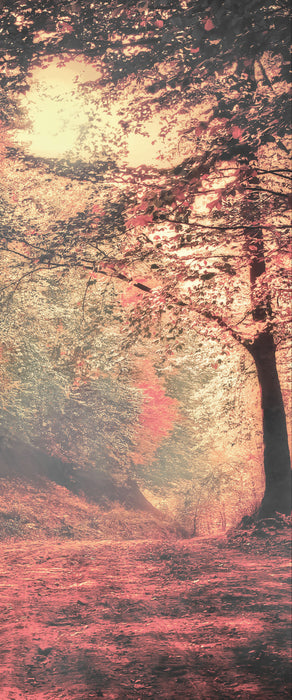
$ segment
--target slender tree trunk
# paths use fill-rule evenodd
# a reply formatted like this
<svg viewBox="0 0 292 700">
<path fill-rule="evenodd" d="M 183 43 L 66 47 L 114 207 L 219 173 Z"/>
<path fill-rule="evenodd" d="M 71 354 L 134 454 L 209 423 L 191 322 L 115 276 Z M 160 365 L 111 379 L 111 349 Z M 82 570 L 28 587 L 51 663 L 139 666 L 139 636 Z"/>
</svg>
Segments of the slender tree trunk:
<svg viewBox="0 0 292 700">
<path fill-rule="evenodd" d="M 270 330 L 265 330 L 257 336 L 253 343 L 248 349 L 255 361 L 259 382 L 261 388 L 263 420 L 264 456 L 264 466 L 266 482 L 264 497 L 260 509 L 260 515 L 265 516 L 272 515 L 277 512 L 285 514 L 291 514 L 291 467 L 285 414 L 283 401 L 276 363 L 276 350 L 273 336 Z"/>
</svg>

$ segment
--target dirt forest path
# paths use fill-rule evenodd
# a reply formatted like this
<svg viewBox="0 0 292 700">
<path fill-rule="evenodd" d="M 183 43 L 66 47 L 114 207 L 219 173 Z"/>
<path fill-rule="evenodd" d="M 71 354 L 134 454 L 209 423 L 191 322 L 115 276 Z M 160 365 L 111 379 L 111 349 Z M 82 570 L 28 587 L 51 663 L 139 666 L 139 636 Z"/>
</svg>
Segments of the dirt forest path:
<svg viewBox="0 0 292 700">
<path fill-rule="evenodd" d="M 0 700 L 89 700 L 93 698 L 108 700 L 221 700 L 278 700 L 290 697 L 289 679 L 290 573 L 289 538 L 283 533 L 260 533 L 256 537 L 228 540 L 130 541 L 73 541 L 5 542 L 1 548 L 0 593 L 1 613 L 0 662 Z"/>
</svg>

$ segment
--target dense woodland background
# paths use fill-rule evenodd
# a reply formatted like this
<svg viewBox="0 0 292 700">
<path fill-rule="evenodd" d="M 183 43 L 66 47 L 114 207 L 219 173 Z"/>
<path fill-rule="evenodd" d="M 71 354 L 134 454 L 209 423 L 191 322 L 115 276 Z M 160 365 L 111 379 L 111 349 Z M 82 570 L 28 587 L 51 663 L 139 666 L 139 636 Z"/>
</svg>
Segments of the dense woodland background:
<svg viewBox="0 0 292 700">
<path fill-rule="evenodd" d="M 173 519 L 190 534 L 206 534 L 224 530 L 259 509 L 262 515 L 290 512 L 289 489 L 290 465 L 285 415 L 290 416 L 291 307 L 290 292 L 290 148 L 288 95 L 289 51 L 288 4 L 284 2 L 148 2 L 1 2 L 1 195 L 0 264 L 1 320 L 0 369 L 1 467 L 3 480 L 17 474 L 28 480 L 37 494 L 39 476 L 108 507 L 115 502 Z"/>
</svg>

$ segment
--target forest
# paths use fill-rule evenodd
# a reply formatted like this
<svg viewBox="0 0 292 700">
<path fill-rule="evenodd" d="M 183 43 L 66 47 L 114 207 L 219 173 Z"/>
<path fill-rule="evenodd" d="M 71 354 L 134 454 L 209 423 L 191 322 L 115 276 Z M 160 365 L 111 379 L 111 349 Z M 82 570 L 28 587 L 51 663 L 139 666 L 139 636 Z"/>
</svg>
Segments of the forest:
<svg viewBox="0 0 292 700">
<path fill-rule="evenodd" d="M 87 700 L 99 697 L 114 700 L 157 698 L 271 700 L 290 697 L 288 576 L 291 509 L 291 151 L 289 6 L 286 0 L 209 0 L 1 1 L 0 6 L 0 311 L 0 516 L 2 613 L 7 642 L 0 642 L 3 670 L 0 683 L 3 700 Z"/>
</svg>

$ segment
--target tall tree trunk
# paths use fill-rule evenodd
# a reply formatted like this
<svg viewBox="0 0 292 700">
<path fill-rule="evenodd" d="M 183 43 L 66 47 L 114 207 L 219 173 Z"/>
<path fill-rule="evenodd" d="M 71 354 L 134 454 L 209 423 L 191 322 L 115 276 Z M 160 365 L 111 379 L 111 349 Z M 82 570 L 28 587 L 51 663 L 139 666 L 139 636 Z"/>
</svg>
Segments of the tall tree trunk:
<svg viewBox="0 0 292 700">
<path fill-rule="evenodd" d="M 257 162 L 257 155 L 252 146 L 245 156 L 245 163 L 247 167 L 245 173 L 245 181 L 248 186 L 248 196 L 244 200 L 242 206 L 242 214 L 245 225 L 244 229 L 245 247 L 249 263 L 251 307 L 253 321 L 257 324 L 265 324 L 264 328 L 257 333 L 253 342 L 246 346 L 255 361 L 261 392 L 261 401 L 263 417 L 264 464 L 265 478 L 266 482 L 264 495 L 259 512 L 263 517 L 277 513 L 291 514 L 291 467 L 285 411 L 276 362 L 276 348 L 273 335 L 273 316 L 270 293 L 262 282 L 266 272 L 265 249 L 263 231 L 261 224 L 255 226 L 255 222 L 260 222 L 262 213 L 260 193 L 260 181 L 252 165 Z M 257 87 L 252 74 L 250 74 L 250 88 L 251 100 Z"/>
<path fill-rule="evenodd" d="M 264 464 L 266 483 L 264 496 L 260 509 L 260 513 L 263 517 L 276 513 L 291 514 L 291 468 L 285 412 L 276 363 L 276 348 L 271 330 L 265 330 L 257 336 L 252 345 L 248 348 L 255 362 L 261 391 L 263 418 Z"/>
</svg>

